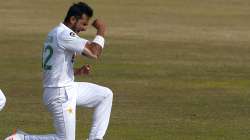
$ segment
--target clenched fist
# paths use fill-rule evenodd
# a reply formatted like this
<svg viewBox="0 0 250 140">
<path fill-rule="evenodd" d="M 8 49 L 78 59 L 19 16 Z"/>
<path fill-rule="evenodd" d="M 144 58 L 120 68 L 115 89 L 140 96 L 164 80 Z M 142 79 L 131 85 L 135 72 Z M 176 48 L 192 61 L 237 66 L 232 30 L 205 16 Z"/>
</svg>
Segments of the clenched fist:
<svg viewBox="0 0 250 140">
<path fill-rule="evenodd" d="M 79 76 L 85 75 L 89 75 L 91 68 L 91 66 L 87 64 L 88 65 L 85 65 L 80 68 L 78 68 L 74 69 L 74 75 Z"/>
<path fill-rule="evenodd" d="M 94 20 L 94 22 L 92 24 L 93 27 L 97 29 L 97 35 L 105 36 L 104 35 L 104 34 L 106 30 L 106 26 L 104 22 L 98 19 Z"/>
</svg>

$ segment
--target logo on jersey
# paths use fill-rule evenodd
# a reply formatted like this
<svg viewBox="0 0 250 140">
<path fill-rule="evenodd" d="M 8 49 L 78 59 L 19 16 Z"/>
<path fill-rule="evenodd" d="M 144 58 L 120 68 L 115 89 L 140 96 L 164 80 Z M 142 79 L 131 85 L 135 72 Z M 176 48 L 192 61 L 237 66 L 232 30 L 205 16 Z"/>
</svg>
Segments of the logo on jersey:
<svg viewBox="0 0 250 140">
<path fill-rule="evenodd" d="M 74 32 L 70 32 L 70 36 L 75 37 L 76 35 Z"/>
<path fill-rule="evenodd" d="M 73 113 L 73 111 L 72 107 L 68 107 L 67 112 L 71 114 Z"/>
<path fill-rule="evenodd" d="M 75 56 L 75 54 L 73 55 L 72 56 L 71 62 L 74 63 L 75 61 L 76 54 Z"/>
</svg>

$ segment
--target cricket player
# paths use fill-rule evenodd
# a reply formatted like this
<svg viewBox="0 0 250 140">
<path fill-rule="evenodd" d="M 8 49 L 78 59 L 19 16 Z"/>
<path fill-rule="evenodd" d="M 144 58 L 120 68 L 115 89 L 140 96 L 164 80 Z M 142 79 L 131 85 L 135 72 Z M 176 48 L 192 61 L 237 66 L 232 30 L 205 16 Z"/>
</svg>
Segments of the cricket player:
<svg viewBox="0 0 250 140">
<path fill-rule="evenodd" d="M 43 85 L 44 89 L 43 94 L 43 99 L 44 103 L 53 116 L 54 126 L 56 130 L 55 134 L 41 135 L 32 135 L 19 131 L 5 139 L 8 140 L 75 140 L 76 114 L 76 106 L 94 108 L 93 121 L 92 127 L 89 135 L 88 140 L 102 140 L 108 127 L 111 111 L 113 97 L 113 93 L 109 88 L 94 84 L 85 82 L 74 82 L 74 75 L 81 75 L 89 72 L 89 66 L 84 66 L 78 69 L 74 69 L 73 66 L 74 60 L 76 55 L 83 55 L 89 58 L 98 59 L 101 55 L 102 51 L 104 48 L 104 35 L 106 28 L 103 22 L 97 19 L 92 24 L 97 31 L 95 38 L 91 42 L 78 36 L 81 31 L 85 31 L 93 14 L 93 11 L 86 3 L 80 2 L 76 4 L 74 4 L 70 7 L 64 20 L 65 21 L 61 23 L 50 32 L 48 33 L 48 37 L 44 44 L 43 55 L 43 60 L 42 64 L 43 68 Z"/>
<path fill-rule="evenodd" d="M 3 93 L 1 89 L 0 90 L 0 112 L 4 107 L 6 102 L 6 98 Z"/>
</svg>

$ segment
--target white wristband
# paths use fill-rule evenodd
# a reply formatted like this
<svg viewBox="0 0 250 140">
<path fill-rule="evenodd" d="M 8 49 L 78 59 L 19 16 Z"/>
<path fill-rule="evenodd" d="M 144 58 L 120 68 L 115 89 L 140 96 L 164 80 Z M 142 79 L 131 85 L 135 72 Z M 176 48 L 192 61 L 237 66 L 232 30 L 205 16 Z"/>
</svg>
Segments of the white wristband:
<svg viewBox="0 0 250 140">
<path fill-rule="evenodd" d="M 104 37 L 103 37 L 99 35 L 98 35 L 94 38 L 93 42 L 99 45 L 103 48 L 104 48 L 104 41 L 105 43 Z"/>
</svg>

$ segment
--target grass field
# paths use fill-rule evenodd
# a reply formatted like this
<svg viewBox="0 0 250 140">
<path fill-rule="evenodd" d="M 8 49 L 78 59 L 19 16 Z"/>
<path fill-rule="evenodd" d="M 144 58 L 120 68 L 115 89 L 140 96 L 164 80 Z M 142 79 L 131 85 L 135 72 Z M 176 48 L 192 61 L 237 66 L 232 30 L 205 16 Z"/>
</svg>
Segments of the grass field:
<svg viewBox="0 0 250 140">
<path fill-rule="evenodd" d="M 93 0 L 85 0 L 95 9 L 96 17 L 100 17 L 108 24 L 107 44 L 102 59 L 97 62 L 78 56 L 77 66 L 86 63 L 92 64 L 94 72 L 88 77 L 78 77 L 76 81 L 86 81 L 96 83 L 110 87 L 114 92 L 114 101 L 110 126 L 105 140 L 248 140 L 250 136 L 250 26 L 250 1 L 246 0 L 134 0 L 107 0 L 103 1 Z M 51 119 L 49 114 L 43 105 L 42 100 L 41 65 L 41 49 L 48 31 L 62 21 L 67 10 L 73 1 L 67 0 L 10 0 L 1 2 L 0 7 L 0 78 L 0 88 L 6 92 L 7 104 L 5 108 L 0 114 L 0 139 L 2 139 L 15 128 L 19 128 L 27 132 L 37 134 L 45 134 L 54 132 Z M 93 110 L 78 108 L 77 117 L 77 140 L 84 140 L 87 136 L 91 122 L 91 114 Z M 91 40 L 94 36 L 94 31 L 90 26 L 90 30 L 80 35 Z"/>
</svg>

